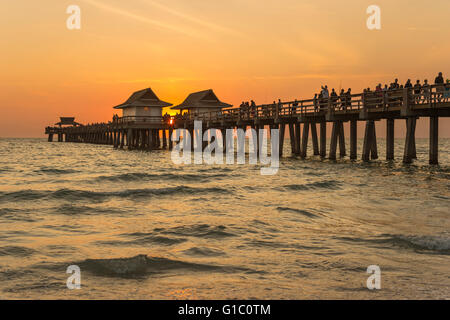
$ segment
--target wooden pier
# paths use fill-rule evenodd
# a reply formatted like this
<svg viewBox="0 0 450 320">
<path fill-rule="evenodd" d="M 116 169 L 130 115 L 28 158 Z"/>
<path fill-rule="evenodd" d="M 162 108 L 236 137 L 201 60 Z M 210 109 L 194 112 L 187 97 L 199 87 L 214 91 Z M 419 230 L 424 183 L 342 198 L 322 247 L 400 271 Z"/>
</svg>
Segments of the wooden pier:
<svg viewBox="0 0 450 320">
<path fill-rule="evenodd" d="M 213 112 L 191 113 L 170 117 L 128 116 L 117 118 L 107 123 L 84 125 L 75 124 L 66 126 L 47 127 L 45 132 L 48 136 L 48 141 L 53 141 L 53 136 L 57 136 L 59 141 L 113 145 L 116 148 L 122 148 L 147 150 L 162 149 L 172 149 L 173 144 L 170 138 L 174 129 L 185 129 L 189 131 L 193 140 L 194 121 L 201 121 L 203 130 L 214 128 L 223 131 L 229 129 L 250 127 L 257 130 L 266 127 L 280 129 L 280 156 L 282 156 L 285 133 L 286 128 L 289 132 L 292 154 L 305 158 L 307 154 L 308 141 L 311 136 L 314 155 L 333 160 L 337 159 L 338 145 L 340 158 L 349 155 L 350 159 L 358 159 L 357 144 L 357 121 L 365 121 L 364 140 L 361 157 L 364 162 L 378 158 L 377 138 L 375 122 L 386 121 L 386 160 L 394 160 L 394 121 L 402 121 L 406 127 L 406 132 L 403 162 L 410 163 L 417 158 L 415 135 L 417 119 L 421 117 L 428 118 L 430 123 L 429 146 L 429 164 L 438 164 L 438 129 L 439 117 L 450 117 L 450 99 L 448 95 L 450 84 L 429 86 L 416 95 L 413 88 L 355 94 L 344 98 L 334 97 L 323 99 L 311 99 L 237 108 L 228 108 Z M 350 127 L 350 145 L 348 154 L 344 132 L 344 127 L 348 122 Z M 331 138 L 328 153 L 326 144 L 327 122 L 332 123 Z M 259 144 L 255 142 L 256 152 Z"/>
</svg>

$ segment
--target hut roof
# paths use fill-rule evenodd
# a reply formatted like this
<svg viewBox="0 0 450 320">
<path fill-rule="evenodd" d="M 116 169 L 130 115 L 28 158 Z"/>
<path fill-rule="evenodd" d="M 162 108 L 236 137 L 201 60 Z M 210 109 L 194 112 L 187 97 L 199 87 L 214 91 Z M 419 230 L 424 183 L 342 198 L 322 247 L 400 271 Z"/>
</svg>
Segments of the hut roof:
<svg viewBox="0 0 450 320">
<path fill-rule="evenodd" d="M 232 105 L 225 103 L 220 101 L 215 94 L 212 89 L 201 91 L 200 92 L 192 93 L 185 99 L 183 103 L 177 106 L 172 107 L 172 109 L 181 109 L 202 108 L 208 108 L 215 107 L 219 108 L 232 107 Z"/>
<path fill-rule="evenodd" d="M 60 122 L 59 122 L 54 125 L 60 125 L 58 126 L 65 125 L 71 125 L 75 126 L 80 124 L 74 121 L 75 117 L 60 117 Z"/>
<path fill-rule="evenodd" d="M 121 109 L 133 107 L 168 107 L 173 105 L 167 102 L 161 101 L 156 95 L 151 88 L 147 88 L 133 93 L 126 102 L 114 107 L 116 109 Z"/>
</svg>

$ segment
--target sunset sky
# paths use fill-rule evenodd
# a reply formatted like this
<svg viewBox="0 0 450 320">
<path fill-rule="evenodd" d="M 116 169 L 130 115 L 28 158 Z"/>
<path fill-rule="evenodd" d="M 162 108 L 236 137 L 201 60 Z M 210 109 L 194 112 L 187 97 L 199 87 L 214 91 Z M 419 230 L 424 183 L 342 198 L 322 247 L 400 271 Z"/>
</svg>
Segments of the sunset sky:
<svg viewBox="0 0 450 320">
<path fill-rule="evenodd" d="M 161 100 L 179 104 L 191 92 L 212 88 L 221 100 L 236 105 L 245 100 L 253 99 L 258 103 L 267 103 L 279 98 L 286 100 L 310 98 L 324 84 L 337 89 L 351 87 L 355 93 L 379 83 L 389 83 L 397 76 L 403 84 L 410 77 L 413 81 L 426 78 L 432 82 L 439 71 L 450 79 L 450 29 L 448 25 L 450 0 L 421 1 L 417 0 L 374 1 L 356 0 L 211 0 L 38 0 L 2 0 L 0 4 L 1 67 L 0 78 L 0 137 L 44 137 L 44 127 L 57 121 L 59 116 L 75 116 L 80 123 L 109 121 L 114 111 L 112 107 L 125 101 L 132 92 L 151 86 Z M 382 30 L 372 32 L 366 28 L 367 7 L 373 4 L 380 5 Z M 77 4 L 81 9 L 81 30 L 66 29 L 66 7 Z M 450 121 L 442 119 L 440 131 L 443 136 L 450 137 Z M 418 136 L 427 136 L 428 124 L 422 121 L 418 128 Z"/>
</svg>

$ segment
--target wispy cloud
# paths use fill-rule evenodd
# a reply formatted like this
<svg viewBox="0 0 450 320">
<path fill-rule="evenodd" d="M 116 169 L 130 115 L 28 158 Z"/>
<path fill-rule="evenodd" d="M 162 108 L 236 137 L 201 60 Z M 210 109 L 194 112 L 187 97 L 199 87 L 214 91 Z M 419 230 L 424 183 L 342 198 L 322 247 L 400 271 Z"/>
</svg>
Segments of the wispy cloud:
<svg viewBox="0 0 450 320">
<path fill-rule="evenodd" d="M 173 32 L 183 34 L 191 37 L 200 38 L 204 38 L 200 33 L 186 30 L 186 28 L 180 28 L 175 25 L 171 24 L 155 19 L 153 19 L 135 14 L 126 10 L 105 4 L 98 1 L 90 0 L 82 0 L 82 1 L 98 8 L 102 10 L 126 17 L 130 19 L 151 25 L 155 27 L 168 30 Z"/>
<path fill-rule="evenodd" d="M 194 16 L 167 6 L 156 1 L 150 0 L 140 0 L 140 1 L 151 5 L 159 9 L 186 20 L 208 28 L 212 30 L 232 35 L 240 35 L 240 33 L 230 28 L 222 26 Z"/>
</svg>

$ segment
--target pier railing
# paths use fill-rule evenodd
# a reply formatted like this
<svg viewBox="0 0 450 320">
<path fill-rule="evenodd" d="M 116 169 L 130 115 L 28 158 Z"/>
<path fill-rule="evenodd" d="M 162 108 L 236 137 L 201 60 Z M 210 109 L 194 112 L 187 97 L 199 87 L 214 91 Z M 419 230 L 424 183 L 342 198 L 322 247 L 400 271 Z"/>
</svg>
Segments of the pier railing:
<svg viewBox="0 0 450 320">
<path fill-rule="evenodd" d="M 375 91 L 371 91 L 355 94 L 346 94 L 325 98 L 319 98 L 299 100 L 254 106 L 224 109 L 217 112 L 209 112 L 196 114 L 190 113 L 175 118 L 184 121 L 202 120 L 203 121 L 220 121 L 224 122 L 244 120 L 252 120 L 296 117 L 308 115 L 322 115 L 326 113 L 332 113 L 339 112 L 340 114 L 360 112 L 362 109 L 382 112 L 397 109 L 407 104 L 411 109 L 423 107 L 435 108 L 444 103 L 450 102 L 450 84 L 445 84 L 441 85 L 436 85 L 422 86 L 419 88 L 404 88 Z"/>
<path fill-rule="evenodd" d="M 125 117 L 120 117 L 116 119 L 113 123 L 120 124 L 126 124 L 145 123 L 164 123 L 166 119 L 164 117 L 160 116 L 123 116 Z"/>
</svg>

